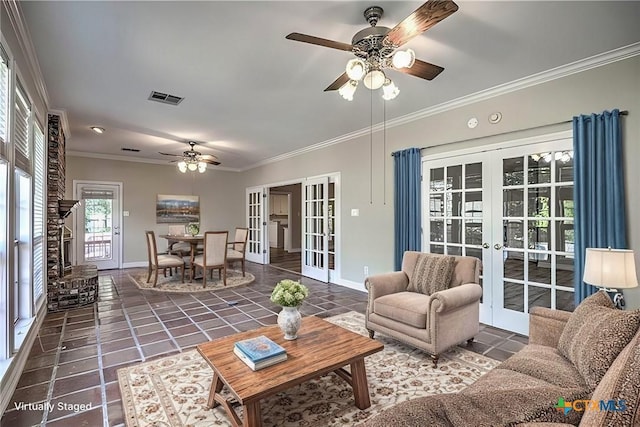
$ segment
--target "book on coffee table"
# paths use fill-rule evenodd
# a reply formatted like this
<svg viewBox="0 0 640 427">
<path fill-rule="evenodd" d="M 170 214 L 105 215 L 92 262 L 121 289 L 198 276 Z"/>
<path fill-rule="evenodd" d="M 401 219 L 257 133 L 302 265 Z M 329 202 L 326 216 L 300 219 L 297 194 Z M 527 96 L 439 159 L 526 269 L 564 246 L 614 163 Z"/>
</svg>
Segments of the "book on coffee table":
<svg viewBox="0 0 640 427">
<path fill-rule="evenodd" d="M 264 359 L 258 362 L 254 362 L 236 346 L 234 346 L 234 354 L 248 366 L 248 367 L 254 371 L 256 371 L 281 362 L 287 360 L 287 354 L 283 353 Z"/>
<path fill-rule="evenodd" d="M 239 341 L 234 344 L 234 347 L 239 349 L 247 358 L 249 360 L 255 363 L 262 362 L 260 361 L 284 354 L 286 355 L 285 349 L 270 339 L 263 335 L 261 335 L 256 337 Z"/>
</svg>

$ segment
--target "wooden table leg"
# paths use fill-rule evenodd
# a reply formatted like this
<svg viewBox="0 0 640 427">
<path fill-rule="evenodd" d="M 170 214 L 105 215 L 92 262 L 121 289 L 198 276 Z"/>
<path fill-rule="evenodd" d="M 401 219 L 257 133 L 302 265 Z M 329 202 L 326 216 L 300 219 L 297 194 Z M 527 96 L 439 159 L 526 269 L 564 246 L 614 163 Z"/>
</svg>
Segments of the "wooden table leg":
<svg viewBox="0 0 640 427">
<path fill-rule="evenodd" d="M 260 406 L 260 401 L 250 403 L 243 405 L 243 427 L 262 427 L 262 420 Z"/>
<path fill-rule="evenodd" d="M 352 385 L 356 407 L 360 409 L 365 409 L 371 406 L 369 393 L 364 358 L 352 362 L 350 366 L 351 369 Z"/>
<path fill-rule="evenodd" d="M 213 408 L 219 404 L 215 400 L 215 396 L 220 393 L 224 385 L 217 373 L 214 372 L 212 384 L 210 390 L 208 401 L 208 408 Z"/>
</svg>

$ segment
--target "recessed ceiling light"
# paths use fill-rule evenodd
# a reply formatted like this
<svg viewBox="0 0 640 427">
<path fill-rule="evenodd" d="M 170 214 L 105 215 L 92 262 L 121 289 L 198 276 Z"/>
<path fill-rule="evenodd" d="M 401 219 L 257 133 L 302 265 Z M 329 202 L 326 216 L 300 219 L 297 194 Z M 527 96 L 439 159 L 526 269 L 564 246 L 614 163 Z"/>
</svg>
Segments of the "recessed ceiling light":
<svg viewBox="0 0 640 427">
<path fill-rule="evenodd" d="M 105 132 L 105 129 L 103 127 L 93 126 L 89 128 L 99 134 L 101 134 Z"/>
</svg>

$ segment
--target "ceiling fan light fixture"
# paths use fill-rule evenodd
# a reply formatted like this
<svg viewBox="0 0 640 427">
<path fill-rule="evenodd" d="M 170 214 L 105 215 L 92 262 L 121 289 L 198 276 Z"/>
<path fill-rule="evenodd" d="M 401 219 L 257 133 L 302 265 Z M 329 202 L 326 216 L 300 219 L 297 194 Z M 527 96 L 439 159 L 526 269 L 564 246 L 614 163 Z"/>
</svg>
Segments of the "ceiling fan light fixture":
<svg viewBox="0 0 640 427">
<path fill-rule="evenodd" d="M 392 64 L 395 68 L 399 69 L 404 68 L 411 68 L 415 62 L 415 52 L 411 49 L 403 50 L 399 50 L 394 53 L 392 59 Z"/>
<path fill-rule="evenodd" d="M 348 77 L 352 80 L 358 81 L 362 79 L 366 72 L 366 65 L 364 61 L 358 58 L 353 59 L 349 60 L 346 66 L 346 73 Z"/>
<path fill-rule="evenodd" d="M 346 100 L 351 101 L 353 100 L 353 96 L 356 90 L 358 83 L 356 80 L 350 80 L 342 86 L 339 90 L 338 93 Z"/>
<path fill-rule="evenodd" d="M 183 160 L 179 162 L 178 162 L 177 166 L 178 166 L 179 171 L 183 173 L 186 173 L 187 169 L 187 163 Z"/>
<path fill-rule="evenodd" d="M 383 86 L 382 85 L 383 93 L 382 98 L 385 100 L 392 100 L 396 98 L 399 93 L 399 89 L 398 88 L 390 79 L 386 79 L 386 80 Z"/>
<path fill-rule="evenodd" d="M 384 85 L 386 78 L 385 74 L 380 70 L 375 69 L 369 72 L 365 75 L 364 80 L 364 85 L 369 89 L 374 90 L 378 89 Z"/>
<path fill-rule="evenodd" d="M 199 161 L 197 164 L 198 171 L 199 173 L 203 173 L 205 172 L 207 168 L 207 164 L 204 162 L 203 161 Z"/>
<path fill-rule="evenodd" d="M 196 162 L 189 162 L 187 165 L 187 169 L 193 172 L 194 170 L 195 172 L 198 168 L 198 166 Z"/>
</svg>

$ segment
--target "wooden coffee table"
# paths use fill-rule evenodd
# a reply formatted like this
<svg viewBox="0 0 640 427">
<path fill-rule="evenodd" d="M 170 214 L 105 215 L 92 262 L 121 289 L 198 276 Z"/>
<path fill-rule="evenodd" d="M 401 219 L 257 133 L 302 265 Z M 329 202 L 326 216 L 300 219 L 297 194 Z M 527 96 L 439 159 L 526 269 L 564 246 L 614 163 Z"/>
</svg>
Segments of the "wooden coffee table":
<svg viewBox="0 0 640 427">
<path fill-rule="evenodd" d="M 284 340 L 282 332 L 278 326 L 270 326 L 237 334 L 199 345 L 196 348 L 212 367 L 214 374 L 208 402 L 210 408 L 221 405 L 227 413 L 234 427 L 245 426 L 257 427 L 262 425 L 260 406 L 260 400 L 304 382 L 333 371 L 352 386 L 356 405 L 360 409 L 366 409 L 371 405 L 364 361 L 364 357 L 383 350 L 383 346 L 380 342 L 347 330 L 314 316 L 302 318 L 302 326 L 295 341 Z M 288 357 L 286 361 L 254 372 L 233 353 L 234 342 L 260 335 L 265 335 L 286 349 Z M 225 385 L 233 396 L 243 407 L 244 419 L 241 419 L 231 405 L 232 401 L 219 394 Z M 350 373 L 342 368 L 350 364 Z"/>
</svg>

